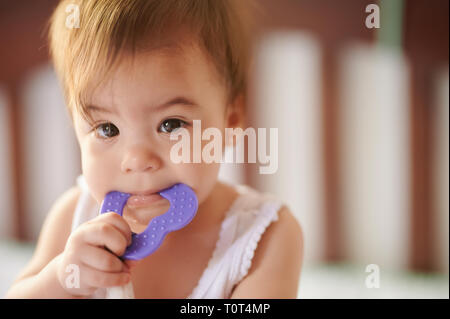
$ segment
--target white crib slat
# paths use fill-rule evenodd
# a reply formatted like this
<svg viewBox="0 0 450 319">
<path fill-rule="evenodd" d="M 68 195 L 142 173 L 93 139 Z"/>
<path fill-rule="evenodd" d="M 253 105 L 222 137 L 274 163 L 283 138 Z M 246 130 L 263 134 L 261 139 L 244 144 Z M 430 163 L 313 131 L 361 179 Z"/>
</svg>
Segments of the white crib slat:
<svg viewBox="0 0 450 319">
<path fill-rule="evenodd" d="M 345 251 L 350 259 L 364 265 L 377 263 L 381 270 L 385 267 L 402 269 L 408 266 L 410 221 L 409 198 L 410 183 L 409 168 L 409 73 L 407 64 L 402 55 L 396 51 L 359 44 L 348 48 L 342 53 L 341 76 L 340 120 L 341 156 L 341 214 L 343 218 L 343 231 Z"/>
<path fill-rule="evenodd" d="M 259 47 L 255 72 L 252 76 L 255 85 L 253 95 L 255 108 L 250 110 L 249 117 L 252 127 L 271 128 L 278 128 L 278 169 L 275 174 L 261 175 L 258 170 L 259 164 L 252 172 L 252 180 L 258 188 L 277 194 L 287 203 L 302 225 L 305 239 L 304 255 L 305 263 L 322 261 L 324 253 L 323 208 L 322 166 L 321 109 L 321 51 L 317 40 L 306 33 L 298 31 L 278 31 L 267 35 Z"/>
</svg>

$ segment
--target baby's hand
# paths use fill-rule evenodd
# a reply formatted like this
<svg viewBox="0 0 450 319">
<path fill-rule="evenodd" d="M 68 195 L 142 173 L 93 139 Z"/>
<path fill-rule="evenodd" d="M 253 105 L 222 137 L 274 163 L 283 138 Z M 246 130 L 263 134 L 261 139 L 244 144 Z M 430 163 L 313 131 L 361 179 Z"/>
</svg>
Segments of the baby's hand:
<svg viewBox="0 0 450 319">
<path fill-rule="evenodd" d="M 130 267 L 133 263 L 124 262 L 118 257 L 123 255 L 128 245 L 130 245 L 132 232 L 129 226 L 121 216 L 113 212 L 110 212 L 100 215 L 94 219 L 79 226 L 69 237 L 59 264 L 57 270 L 58 279 L 63 288 L 72 295 L 81 296 L 90 296 L 97 288 L 104 287 L 120 286 L 130 282 Z M 67 285 L 66 280 L 69 275 L 66 270 L 69 265 L 74 265 L 78 266 L 79 272 L 79 287 L 72 285 Z"/>
</svg>

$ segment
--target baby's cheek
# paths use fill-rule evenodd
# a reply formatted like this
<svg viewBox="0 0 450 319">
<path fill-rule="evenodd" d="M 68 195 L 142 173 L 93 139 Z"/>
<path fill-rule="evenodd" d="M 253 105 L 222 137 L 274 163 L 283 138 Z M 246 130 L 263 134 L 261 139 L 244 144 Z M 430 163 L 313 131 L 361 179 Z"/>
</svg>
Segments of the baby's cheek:
<svg viewBox="0 0 450 319">
<path fill-rule="evenodd" d="M 213 163 L 209 164 L 203 163 L 191 163 L 187 164 L 174 164 L 179 167 L 177 167 L 177 179 L 190 186 L 196 193 L 199 203 L 202 203 L 209 195 L 213 189 L 216 183 L 220 167 L 220 163 Z"/>
<path fill-rule="evenodd" d="M 109 190 L 110 185 L 114 184 L 114 181 L 110 179 L 115 175 L 112 174 L 111 161 L 103 161 L 91 155 L 83 156 L 82 164 L 83 174 L 89 187 L 91 194 L 96 200 L 100 204 L 102 200 L 105 195 Z"/>
</svg>

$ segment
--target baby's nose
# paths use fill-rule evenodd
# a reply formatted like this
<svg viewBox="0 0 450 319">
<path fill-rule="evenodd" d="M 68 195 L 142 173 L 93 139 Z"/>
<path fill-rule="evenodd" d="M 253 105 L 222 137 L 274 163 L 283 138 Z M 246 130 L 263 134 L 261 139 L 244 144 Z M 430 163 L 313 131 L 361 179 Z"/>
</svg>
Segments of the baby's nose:
<svg viewBox="0 0 450 319">
<path fill-rule="evenodd" d="M 135 172 L 139 172 L 155 170 L 159 169 L 161 165 L 161 161 L 157 155 L 154 152 L 143 147 L 138 147 L 136 146 L 129 149 L 124 155 L 122 162 L 122 171 L 126 173 Z"/>
</svg>

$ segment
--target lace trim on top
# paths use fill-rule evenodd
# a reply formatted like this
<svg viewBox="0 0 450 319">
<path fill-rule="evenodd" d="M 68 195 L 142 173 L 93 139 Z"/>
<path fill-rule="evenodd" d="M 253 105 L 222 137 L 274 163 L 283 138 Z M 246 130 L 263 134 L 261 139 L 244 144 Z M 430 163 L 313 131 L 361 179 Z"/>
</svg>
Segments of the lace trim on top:
<svg viewBox="0 0 450 319">
<path fill-rule="evenodd" d="M 240 264 L 240 270 L 236 280 L 236 283 L 240 282 L 247 274 L 252 264 L 252 260 L 254 256 L 254 253 L 263 234 L 271 223 L 278 220 L 278 211 L 281 206 L 281 203 L 268 203 L 263 205 L 258 214 L 257 220 L 259 220 L 254 223 L 260 224 L 252 230 L 254 231 L 250 234 L 250 238 L 246 246 L 245 251 L 242 262 Z"/>
</svg>

